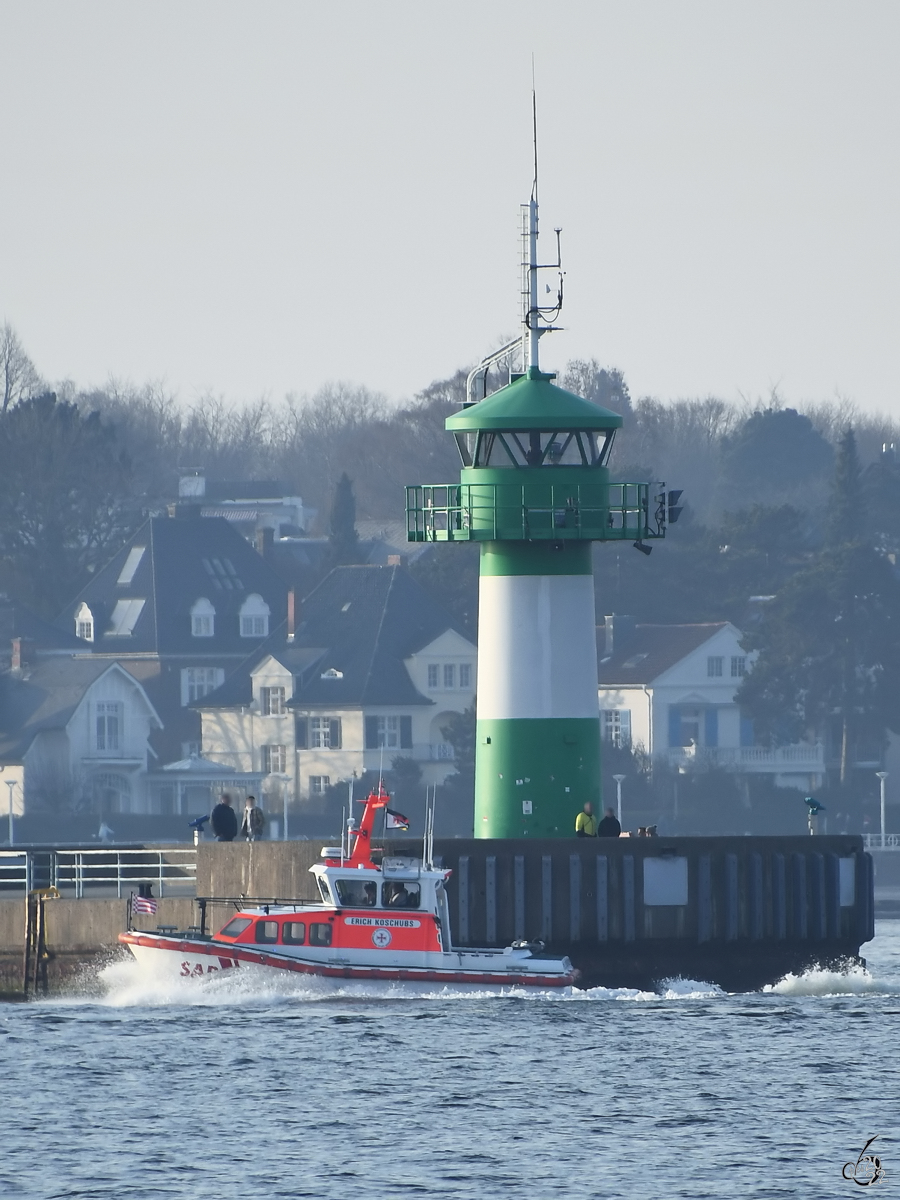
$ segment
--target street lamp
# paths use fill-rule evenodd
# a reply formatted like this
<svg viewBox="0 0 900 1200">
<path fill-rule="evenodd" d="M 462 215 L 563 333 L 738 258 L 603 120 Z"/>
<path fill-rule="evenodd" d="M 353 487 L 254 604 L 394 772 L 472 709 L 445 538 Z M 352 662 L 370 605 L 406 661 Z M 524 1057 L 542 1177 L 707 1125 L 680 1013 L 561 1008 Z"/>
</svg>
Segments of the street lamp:
<svg viewBox="0 0 900 1200">
<path fill-rule="evenodd" d="M 622 822 L 622 783 L 626 776 L 622 774 L 614 774 L 613 778 L 616 784 L 617 794 L 617 817 L 620 827 Z"/>
<path fill-rule="evenodd" d="M 276 777 L 281 781 L 282 790 L 283 812 L 283 831 L 282 840 L 288 840 L 288 811 L 289 795 L 287 786 L 291 781 L 291 776 L 284 774 L 280 774 Z"/>
<path fill-rule="evenodd" d="M 888 771 L 878 771 L 876 774 L 880 781 L 880 822 L 881 844 L 882 849 L 886 848 L 886 780 L 888 776 Z"/>
<path fill-rule="evenodd" d="M 15 784 L 15 780 L 11 779 L 5 781 L 8 788 L 8 819 L 9 841 L 10 846 L 14 846 L 14 825 L 13 796 Z"/>
</svg>

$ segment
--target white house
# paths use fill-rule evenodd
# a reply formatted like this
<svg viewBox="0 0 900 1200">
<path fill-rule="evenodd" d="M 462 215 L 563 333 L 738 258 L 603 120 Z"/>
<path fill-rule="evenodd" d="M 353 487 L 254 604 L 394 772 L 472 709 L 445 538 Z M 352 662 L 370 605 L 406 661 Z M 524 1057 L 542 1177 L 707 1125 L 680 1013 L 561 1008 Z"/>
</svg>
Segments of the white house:
<svg viewBox="0 0 900 1200">
<path fill-rule="evenodd" d="M 3 679 L 4 732 L 0 752 L 5 774 L 19 769 L 23 794 L 20 814 L 38 806 L 52 809 L 69 806 L 73 797 L 104 813 L 148 813 L 147 772 L 153 765 L 150 743 L 151 731 L 161 728 L 161 721 L 140 679 L 119 663 L 93 659 L 57 656 L 40 660 Z"/>
<path fill-rule="evenodd" d="M 825 772 L 824 748 L 818 743 L 769 748 L 756 745 L 752 723 L 742 715 L 734 697 L 744 675 L 752 669 L 753 659 L 741 646 L 742 633 L 729 622 L 687 625 L 636 625 L 632 618 L 608 615 L 598 632 L 598 665 L 601 735 L 607 743 L 641 746 L 654 762 L 685 769 L 702 762 L 743 773 L 770 774 L 779 786 L 811 790 L 821 785 Z"/>
<path fill-rule="evenodd" d="M 203 753 L 238 770 L 264 772 L 266 794 L 274 798 L 286 788 L 293 800 L 313 797 L 339 781 L 390 766 L 393 757 L 410 757 L 422 768 L 424 784 L 442 782 L 454 769 L 453 748 L 441 732 L 451 715 L 461 713 L 475 702 L 476 648 L 443 609 L 399 566 L 351 566 L 336 568 L 303 603 L 295 629 L 270 640 L 255 659 L 194 705 L 202 714 Z"/>
</svg>

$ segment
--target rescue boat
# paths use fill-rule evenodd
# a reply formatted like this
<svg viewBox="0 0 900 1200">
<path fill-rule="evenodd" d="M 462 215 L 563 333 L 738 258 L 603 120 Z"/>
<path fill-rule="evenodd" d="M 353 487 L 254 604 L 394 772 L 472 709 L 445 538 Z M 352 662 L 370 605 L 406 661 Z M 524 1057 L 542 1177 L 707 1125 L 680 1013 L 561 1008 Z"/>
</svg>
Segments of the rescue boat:
<svg viewBox="0 0 900 1200">
<path fill-rule="evenodd" d="M 198 980 L 223 971 L 244 970 L 270 978 L 288 972 L 328 978 L 474 985 L 483 987 L 524 986 L 544 988 L 572 986 L 579 974 L 567 957 L 545 956 L 543 943 L 516 942 L 503 948 L 453 948 L 446 885 L 452 871 L 434 865 L 430 835 L 427 831 L 422 858 L 388 856 L 373 862 L 372 838 L 377 812 L 387 807 L 389 797 L 381 785 L 367 797 L 359 828 L 348 831 L 346 846 L 323 848 L 321 861 L 312 866 L 321 901 L 230 902 L 230 918 L 214 935 L 205 932 L 207 906 L 227 900 L 200 899 L 200 924 L 186 933 L 164 926 L 152 932 L 135 929 L 130 905 L 128 930 L 118 936 L 141 964 L 166 977 Z"/>
</svg>

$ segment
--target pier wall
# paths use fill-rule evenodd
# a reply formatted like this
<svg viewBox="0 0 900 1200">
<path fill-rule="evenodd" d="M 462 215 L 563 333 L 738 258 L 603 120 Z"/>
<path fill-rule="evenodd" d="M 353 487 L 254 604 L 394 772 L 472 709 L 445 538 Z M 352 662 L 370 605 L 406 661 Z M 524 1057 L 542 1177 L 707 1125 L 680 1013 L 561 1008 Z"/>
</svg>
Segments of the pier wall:
<svg viewBox="0 0 900 1200">
<path fill-rule="evenodd" d="M 859 836 L 575 839 L 451 839 L 435 841 L 435 854 L 452 872 L 448 888 L 455 945 L 504 945 L 516 940 L 541 940 L 556 951 L 568 953 L 588 982 L 614 986 L 647 986 L 663 977 L 689 976 L 738 990 L 816 965 L 832 965 L 855 956 L 874 933 L 872 862 Z M 302 843 L 203 845 L 198 861 L 197 882 L 199 895 L 318 898 L 307 868 L 320 857 L 321 841 Z M 387 853 L 419 855 L 421 841 L 397 838 L 384 844 Z"/>
<path fill-rule="evenodd" d="M 860 837 L 842 836 L 511 840 L 457 839 L 435 841 L 435 857 L 452 870 L 448 888 L 454 943 L 461 946 L 504 945 L 516 940 L 542 941 L 555 952 L 568 953 L 589 985 L 646 986 L 675 975 L 717 982 L 730 990 L 743 990 L 813 965 L 831 965 L 855 956 L 874 933 L 873 866 Z M 322 840 L 304 842 L 204 843 L 197 850 L 197 894 L 201 896 L 317 899 L 309 867 L 320 858 Z M 56 986 L 86 962 L 111 955 L 127 916 L 125 899 L 87 898 L 46 901 L 49 976 Z M 21 897 L 0 900 L 0 992 L 20 989 L 25 907 Z M 146 929 L 168 924 L 183 929 L 196 923 L 196 912 L 187 896 L 160 899 L 158 913 L 135 922 Z M 420 855 L 421 841 L 397 838 L 384 844 L 387 854 Z M 209 912 L 209 926 L 214 929 L 226 918 L 220 909 Z"/>
</svg>

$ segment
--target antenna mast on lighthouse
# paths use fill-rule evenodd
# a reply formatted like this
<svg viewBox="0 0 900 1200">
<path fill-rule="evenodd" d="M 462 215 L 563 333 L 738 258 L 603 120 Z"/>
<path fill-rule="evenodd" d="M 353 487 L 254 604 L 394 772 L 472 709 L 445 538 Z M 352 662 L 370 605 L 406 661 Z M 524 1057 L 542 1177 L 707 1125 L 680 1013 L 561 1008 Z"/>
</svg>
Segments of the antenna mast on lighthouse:
<svg viewBox="0 0 900 1200">
<path fill-rule="evenodd" d="M 561 267 L 560 228 L 555 229 L 557 241 L 557 262 L 550 264 L 539 264 L 537 250 L 539 231 L 538 171 L 536 92 L 533 85 L 532 96 L 533 139 L 533 184 L 529 203 L 522 206 L 523 278 L 522 286 L 523 306 L 523 326 L 522 353 L 526 371 L 539 371 L 539 339 L 546 333 L 558 328 L 553 323 L 561 312 L 563 301 L 563 272 Z M 556 302 L 550 306 L 541 306 L 539 302 L 539 271 L 546 269 L 556 270 L 558 277 Z"/>
</svg>

